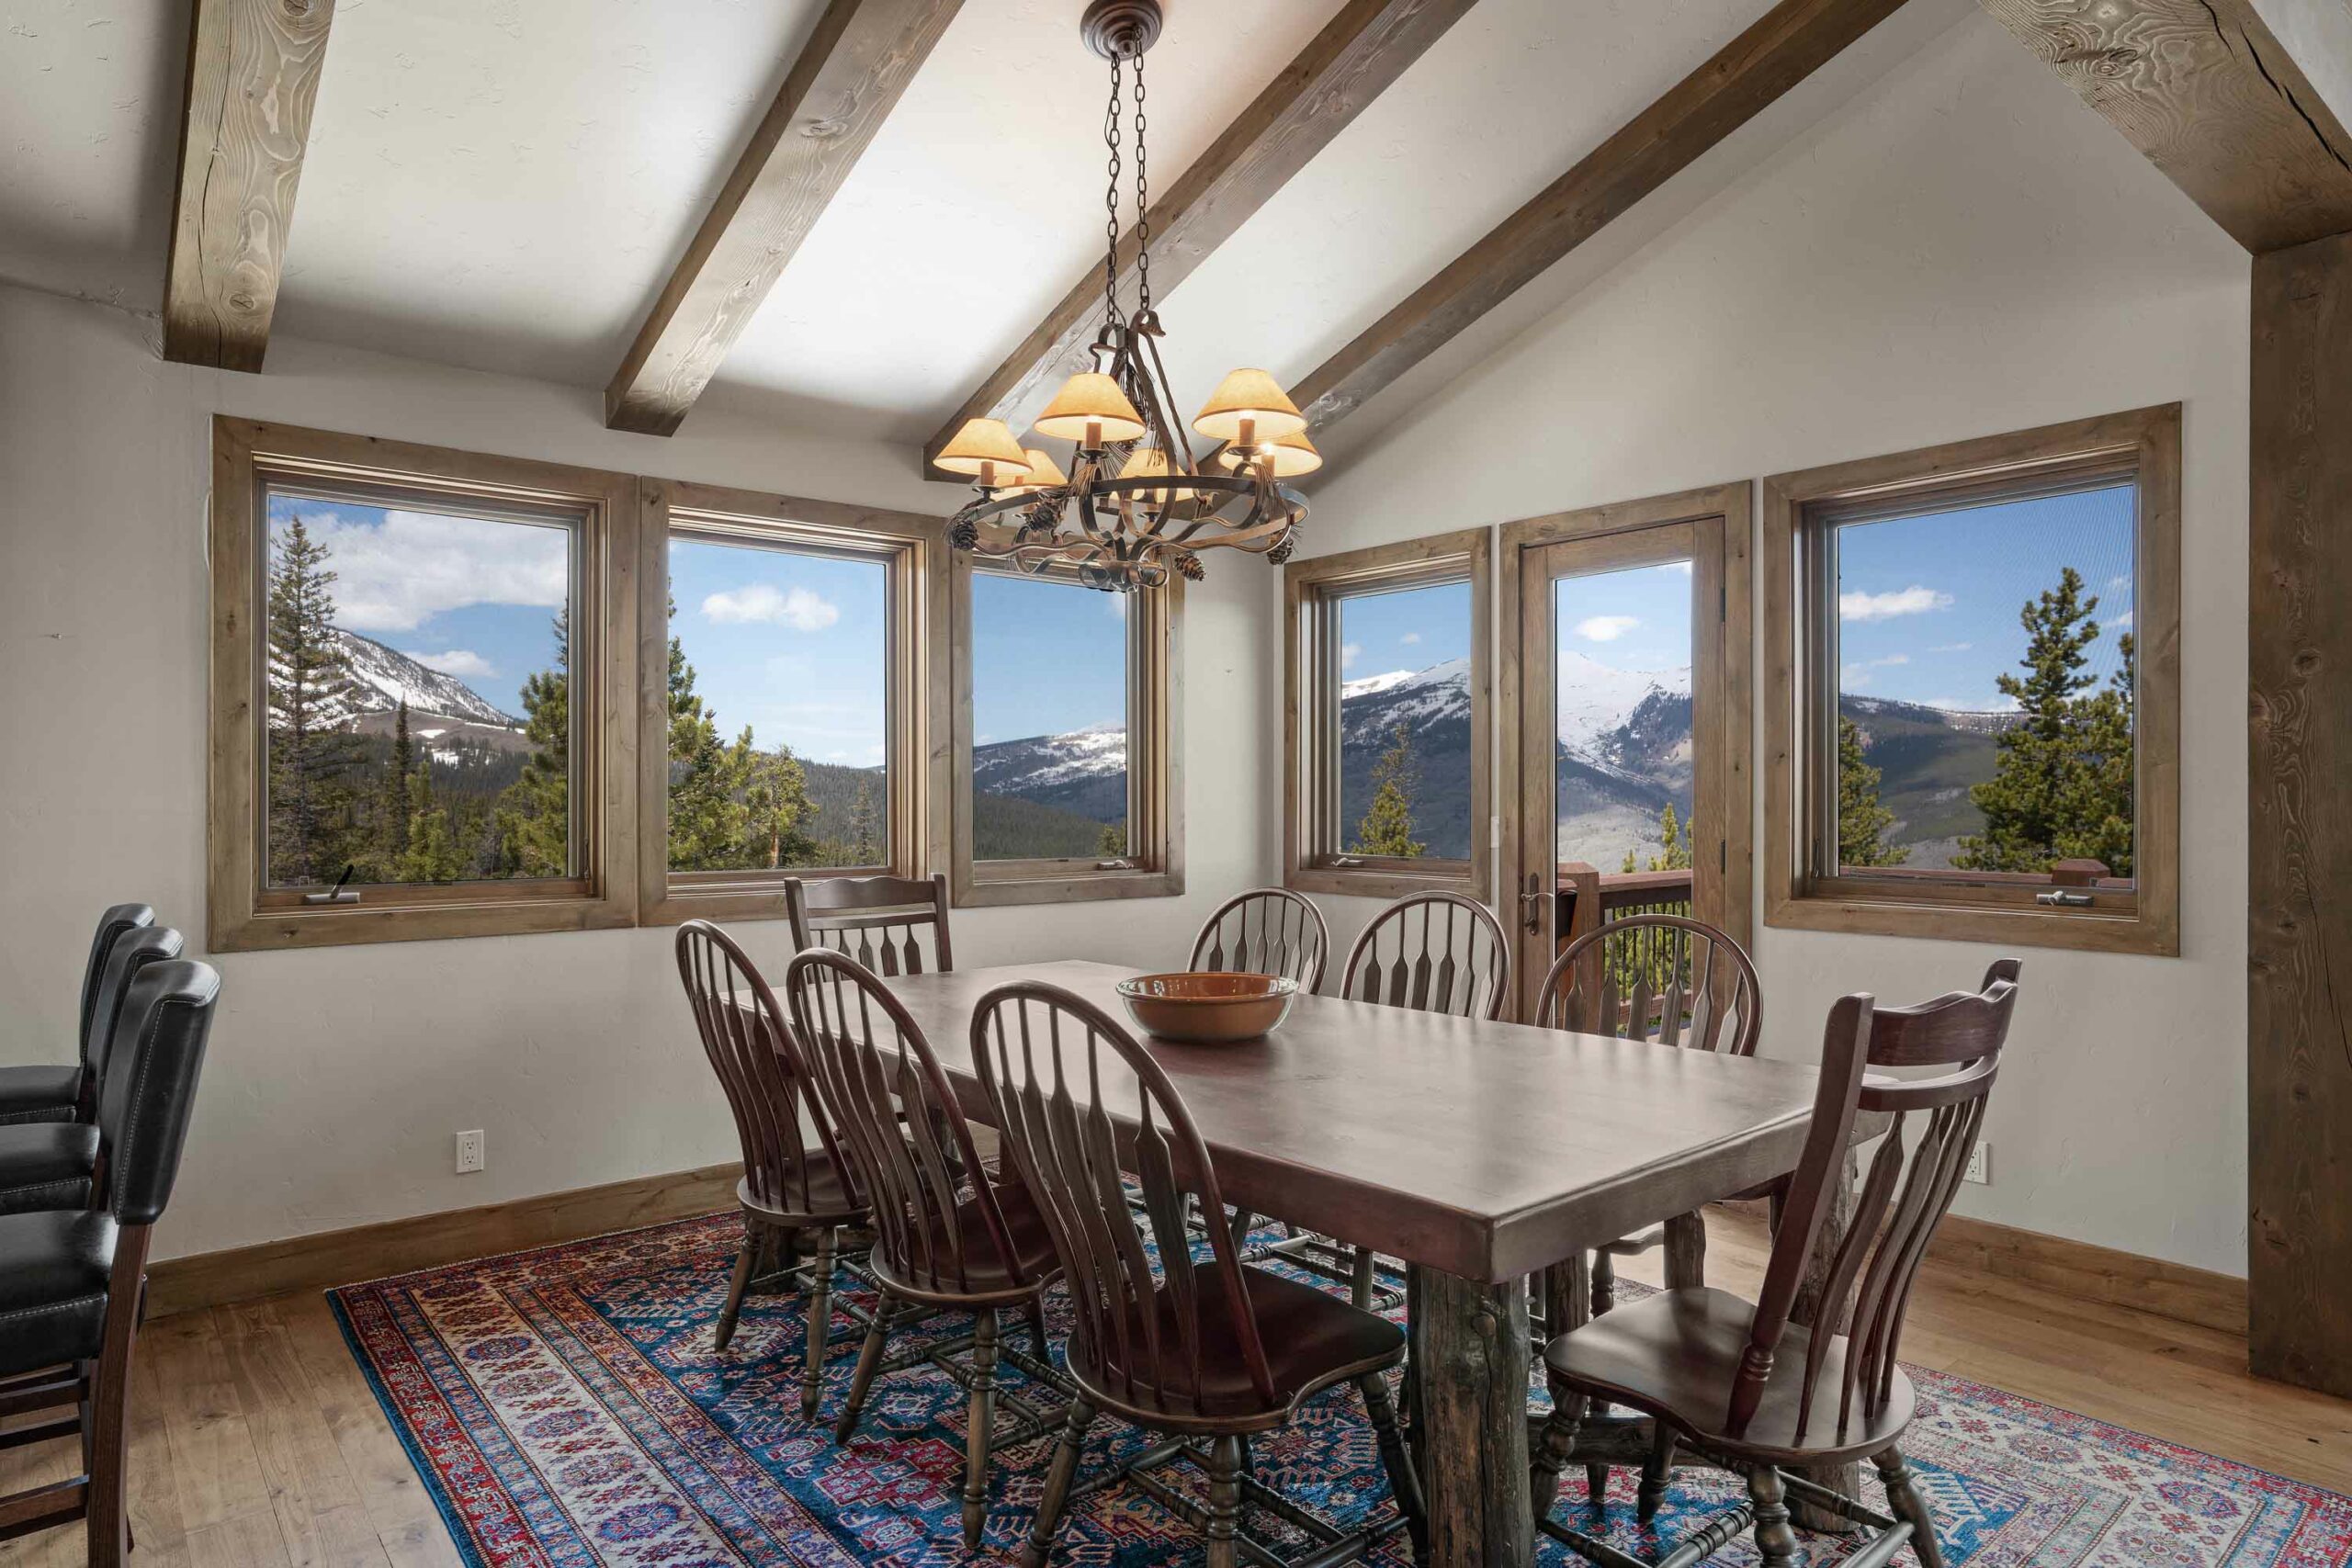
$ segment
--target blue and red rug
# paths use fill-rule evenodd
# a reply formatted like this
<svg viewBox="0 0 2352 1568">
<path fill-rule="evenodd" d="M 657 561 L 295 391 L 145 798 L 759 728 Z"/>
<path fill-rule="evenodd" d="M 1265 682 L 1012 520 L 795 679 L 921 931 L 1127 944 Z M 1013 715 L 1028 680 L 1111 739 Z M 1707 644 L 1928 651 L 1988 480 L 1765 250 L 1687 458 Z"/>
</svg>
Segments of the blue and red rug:
<svg viewBox="0 0 2352 1568">
<path fill-rule="evenodd" d="M 959 1540 L 964 1397 L 947 1374 L 924 1366 L 879 1382 L 859 1436 L 844 1449 L 830 1434 L 855 1352 L 855 1325 L 837 1314 L 823 1421 L 804 1425 L 797 1412 L 805 1322 L 798 1296 L 752 1298 L 727 1354 L 712 1351 L 712 1333 L 741 1232 L 726 1214 L 338 1289 L 331 1296 L 350 1344 L 469 1564 L 686 1568 L 836 1568 L 1009 1562 L 1027 1529 L 1052 1443 L 1043 1437 L 999 1454 L 985 1550 L 967 1556 Z M 2352 1562 L 2352 1499 L 1952 1377 L 1915 1369 L 1922 1403 L 1907 1450 L 1928 1489 L 1951 1562 L 1989 1568 L 2336 1568 Z M 1259 1475 L 1339 1526 L 1390 1506 L 1374 1444 L 1352 1389 L 1327 1393 L 1295 1428 L 1258 1449 Z M 1056 1568 L 1128 1568 L 1197 1562 L 1200 1546 L 1190 1528 L 1131 1488 L 1112 1488 L 1073 1506 Z M 1682 1471 L 1657 1527 L 1666 1541 L 1722 1504 L 1736 1482 Z M 1107 1420 L 1096 1423 L 1080 1474 L 1144 1447 L 1143 1439 Z M 1628 1473 L 1608 1508 L 1610 1537 L 1645 1556 L 1660 1548 L 1634 1524 Z M 1840 1544 L 1813 1538 L 1810 1561 L 1836 1562 Z M 1399 1540 L 1376 1560 L 1385 1566 L 1409 1561 Z M 1753 1562 L 1744 1544 L 1716 1561 Z M 1546 1540 L 1542 1561 L 1573 1561 Z"/>
</svg>

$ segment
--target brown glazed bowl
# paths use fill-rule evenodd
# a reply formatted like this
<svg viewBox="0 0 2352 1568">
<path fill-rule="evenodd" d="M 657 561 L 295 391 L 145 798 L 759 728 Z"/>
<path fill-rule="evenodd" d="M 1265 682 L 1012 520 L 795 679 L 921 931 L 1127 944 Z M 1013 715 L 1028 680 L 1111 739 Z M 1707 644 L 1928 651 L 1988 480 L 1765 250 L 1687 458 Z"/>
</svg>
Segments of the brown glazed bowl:
<svg viewBox="0 0 2352 1568">
<path fill-rule="evenodd" d="M 1281 1026 L 1298 991 L 1297 983 L 1288 977 L 1248 973 L 1206 972 L 1145 975 L 1119 982 L 1116 988 L 1136 1023 L 1157 1039 L 1193 1043 L 1227 1043 L 1259 1039 Z"/>
</svg>

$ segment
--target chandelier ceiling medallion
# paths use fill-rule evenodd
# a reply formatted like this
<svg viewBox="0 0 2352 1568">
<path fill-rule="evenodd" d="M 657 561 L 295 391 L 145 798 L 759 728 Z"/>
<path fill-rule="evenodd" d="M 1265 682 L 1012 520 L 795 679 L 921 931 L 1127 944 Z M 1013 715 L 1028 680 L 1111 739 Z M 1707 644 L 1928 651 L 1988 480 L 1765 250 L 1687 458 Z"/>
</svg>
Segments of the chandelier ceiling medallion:
<svg viewBox="0 0 2352 1568">
<path fill-rule="evenodd" d="M 1109 154 L 1102 325 L 1091 348 L 1095 368 L 1072 375 L 1032 426 L 1036 435 L 1075 443 L 1069 473 L 1042 447 L 1023 446 L 1001 419 L 968 419 L 935 460 L 939 468 L 974 479 L 978 496 L 950 519 L 950 539 L 956 547 L 1035 573 L 1070 570 L 1086 585 L 1115 592 L 1164 584 L 1170 570 L 1195 581 L 1203 577 L 1202 550 L 1232 547 L 1280 563 L 1290 556 L 1307 503 L 1283 481 L 1318 469 L 1323 461 L 1306 434 L 1306 420 L 1272 377 L 1259 369 L 1238 369 L 1225 378 L 1190 427 L 1213 445 L 1202 459 L 1170 413 L 1176 406 L 1156 341 L 1165 334 L 1150 294 L 1144 56 L 1162 27 L 1159 0 L 1091 0 L 1080 21 L 1081 38 L 1111 65 L 1112 85 L 1103 133 Z M 1138 242 L 1135 309 L 1124 310 L 1117 289 L 1123 96 L 1130 65 L 1133 73 L 1134 198 Z"/>
</svg>

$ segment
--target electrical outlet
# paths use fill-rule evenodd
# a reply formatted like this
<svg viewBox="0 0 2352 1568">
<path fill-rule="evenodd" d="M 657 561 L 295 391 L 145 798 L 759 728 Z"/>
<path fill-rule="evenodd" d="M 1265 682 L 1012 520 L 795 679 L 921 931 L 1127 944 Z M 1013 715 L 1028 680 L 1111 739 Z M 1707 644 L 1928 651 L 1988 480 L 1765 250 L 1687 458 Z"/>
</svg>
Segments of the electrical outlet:
<svg viewBox="0 0 2352 1568">
<path fill-rule="evenodd" d="M 484 1134 L 482 1130 L 460 1131 L 455 1134 L 455 1171 L 459 1174 L 483 1171 L 485 1165 Z"/>
<path fill-rule="evenodd" d="M 1973 1183 L 1991 1184 L 1989 1143 L 1980 1141 L 1973 1144 L 1964 1173 L 1964 1180 Z"/>
</svg>

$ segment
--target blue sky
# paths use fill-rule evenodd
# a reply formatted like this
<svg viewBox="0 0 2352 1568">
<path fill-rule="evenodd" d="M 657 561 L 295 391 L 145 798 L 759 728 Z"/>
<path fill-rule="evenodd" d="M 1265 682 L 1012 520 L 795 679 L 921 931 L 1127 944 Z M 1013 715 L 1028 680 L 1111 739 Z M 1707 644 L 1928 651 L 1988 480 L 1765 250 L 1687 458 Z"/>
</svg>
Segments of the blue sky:
<svg viewBox="0 0 2352 1568">
<path fill-rule="evenodd" d="M 1103 724 L 1124 724 L 1125 716 L 1125 647 L 1128 596 L 1045 580 L 983 571 L 973 573 L 973 669 L 974 740 L 978 744 L 1063 733 Z"/>
<path fill-rule="evenodd" d="M 2116 665 L 2117 634 L 2128 628 L 2132 604 L 2134 491 L 2125 485 L 2069 495 L 1841 527 L 1838 531 L 1841 688 L 1846 692 L 1965 710 L 1992 710 L 2010 705 L 1995 684 L 1999 673 L 2017 672 L 2027 637 L 2018 620 L 2023 604 L 2057 584 L 2063 567 L 2074 566 L 2099 604 L 2092 617 L 2102 628 L 2084 671 L 2104 680 Z"/>
<path fill-rule="evenodd" d="M 697 690 L 723 736 L 730 740 L 748 724 L 762 750 L 786 743 L 803 759 L 861 767 L 884 761 L 888 691 L 884 663 L 888 615 L 888 568 L 876 561 L 680 538 L 670 542 L 672 627 L 695 673 Z"/>
<path fill-rule="evenodd" d="M 1630 568 L 1561 579 L 1555 583 L 1555 625 L 1560 646 L 1613 669 L 1645 671 L 1677 670 L 1691 663 L 1690 627 L 1692 577 L 1688 561 Z"/>
<path fill-rule="evenodd" d="M 1417 671 L 1469 654 L 1470 590 L 1466 582 L 1450 582 L 1377 593 L 1351 594 L 1340 601 L 1342 680 L 1352 680 L 1400 671 Z"/>
<path fill-rule="evenodd" d="M 569 593 L 571 534 L 565 527 L 324 502 L 273 491 L 267 509 L 274 541 L 298 514 L 314 538 L 328 547 L 337 625 L 386 644 L 464 682 L 480 695 L 509 713 L 521 715 L 520 689 L 529 675 L 551 666 L 554 656 L 553 621 Z"/>
</svg>

